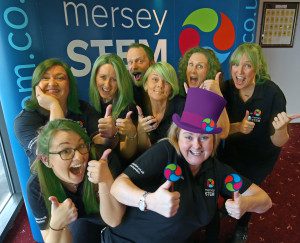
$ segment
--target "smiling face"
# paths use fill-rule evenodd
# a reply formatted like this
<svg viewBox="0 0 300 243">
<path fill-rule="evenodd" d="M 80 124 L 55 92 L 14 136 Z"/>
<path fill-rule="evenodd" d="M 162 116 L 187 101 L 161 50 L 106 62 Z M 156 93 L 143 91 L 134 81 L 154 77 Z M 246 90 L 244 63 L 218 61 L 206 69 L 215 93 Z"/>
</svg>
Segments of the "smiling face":
<svg viewBox="0 0 300 243">
<path fill-rule="evenodd" d="M 157 101 L 166 101 L 169 97 L 171 95 L 172 89 L 171 85 L 166 81 L 158 74 L 154 71 L 149 75 L 145 85 L 145 90 L 146 90 L 148 94 L 150 99 Z"/>
<path fill-rule="evenodd" d="M 201 53 L 193 53 L 189 59 L 187 68 L 186 73 L 187 82 L 189 87 L 199 87 L 206 79 L 208 71 L 208 61 L 205 55 Z"/>
<path fill-rule="evenodd" d="M 235 86 L 238 90 L 245 90 L 250 87 L 254 85 L 255 85 L 255 77 L 256 73 L 254 68 L 253 65 L 245 53 L 240 60 L 239 63 L 236 63 L 232 64 L 231 69 L 231 73 Z"/>
<path fill-rule="evenodd" d="M 149 67 L 150 67 L 151 63 L 145 51 L 142 47 L 138 47 L 140 48 L 130 48 L 127 53 L 127 60 L 129 73 L 130 73 L 136 86 L 142 86 L 142 79 L 145 73 Z"/>
<path fill-rule="evenodd" d="M 189 164 L 193 171 L 194 170 L 198 170 L 201 166 L 202 163 L 209 158 L 213 151 L 213 135 L 211 134 L 199 134 L 190 132 L 183 129 L 179 130 L 178 143 L 179 149 L 182 155 Z"/>
<path fill-rule="evenodd" d="M 50 95 L 54 97 L 58 100 L 61 105 L 67 103 L 67 99 L 69 94 L 69 81 L 68 76 L 65 70 L 62 66 L 56 65 L 46 70 L 46 71 L 42 76 L 42 77 L 38 85 L 43 92 L 48 95 Z"/>
<path fill-rule="evenodd" d="M 51 167 L 55 175 L 62 181 L 67 183 L 78 184 L 83 181 L 86 170 L 89 154 L 90 153 L 82 154 L 76 149 L 73 159 L 63 160 L 59 154 L 49 154 L 48 161 L 49 167 Z M 53 136 L 52 141 L 49 148 L 49 152 L 54 153 L 63 151 L 67 151 L 67 149 L 75 149 L 81 147 L 85 145 L 84 140 L 76 133 L 72 131 L 57 131 Z"/>
<path fill-rule="evenodd" d="M 96 79 L 96 83 L 98 90 L 99 93 L 104 102 L 108 102 L 115 98 L 115 97 L 117 93 L 118 87 L 116 74 L 114 68 L 111 64 L 105 64 L 101 66 L 100 66 L 97 72 Z"/>
</svg>

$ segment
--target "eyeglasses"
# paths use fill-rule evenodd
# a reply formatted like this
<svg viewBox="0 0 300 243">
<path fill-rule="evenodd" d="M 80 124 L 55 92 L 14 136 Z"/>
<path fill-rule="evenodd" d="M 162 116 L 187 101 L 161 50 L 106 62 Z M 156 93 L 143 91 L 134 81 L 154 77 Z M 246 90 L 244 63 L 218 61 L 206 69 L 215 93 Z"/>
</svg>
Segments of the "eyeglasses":
<svg viewBox="0 0 300 243">
<path fill-rule="evenodd" d="M 77 151 L 81 154 L 83 155 L 89 153 L 89 145 L 87 144 L 82 144 L 75 148 L 67 148 L 61 151 L 57 152 L 49 152 L 49 154 L 59 154 L 62 160 L 68 160 L 73 159 L 73 158 L 75 155 L 75 151 Z"/>
</svg>

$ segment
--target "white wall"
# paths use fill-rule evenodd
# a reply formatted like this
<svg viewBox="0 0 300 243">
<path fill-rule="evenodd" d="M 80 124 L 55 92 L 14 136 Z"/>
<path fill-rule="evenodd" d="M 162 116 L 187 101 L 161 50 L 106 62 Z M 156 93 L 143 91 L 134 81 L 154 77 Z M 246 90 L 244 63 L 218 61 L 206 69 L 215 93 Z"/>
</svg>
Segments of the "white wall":
<svg viewBox="0 0 300 243">
<path fill-rule="evenodd" d="M 273 82 L 277 83 L 284 93 L 286 97 L 287 101 L 287 110 L 288 114 L 300 113 L 300 15 L 298 12 L 297 24 L 295 33 L 294 44 L 292 48 L 263 48 L 263 51 L 267 60 L 271 77 Z M 263 7 L 263 2 L 266 2 L 268 0 L 260 1 L 258 21 L 257 22 L 257 31 L 256 42 L 259 42 L 259 37 L 261 25 L 261 15 Z M 271 2 L 300 2 L 299 0 L 281 1 L 277 0 Z M 300 122 L 299 119 L 294 122 Z"/>
</svg>

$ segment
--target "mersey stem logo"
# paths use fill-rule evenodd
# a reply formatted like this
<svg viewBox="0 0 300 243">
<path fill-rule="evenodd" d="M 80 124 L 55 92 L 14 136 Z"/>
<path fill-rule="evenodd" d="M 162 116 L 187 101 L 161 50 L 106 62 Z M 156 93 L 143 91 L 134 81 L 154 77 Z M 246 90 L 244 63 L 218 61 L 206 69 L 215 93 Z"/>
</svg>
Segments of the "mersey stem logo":
<svg viewBox="0 0 300 243">
<path fill-rule="evenodd" d="M 196 46 L 199 46 L 213 50 L 217 56 L 220 62 L 222 63 L 226 60 L 230 53 L 235 40 L 235 30 L 233 25 L 231 21 L 225 14 L 221 12 L 219 17 L 214 9 L 206 8 L 201 8 L 190 13 L 182 25 L 184 29 L 181 32 L 179 38 L 179 45 L 180 51 L 182 55 L 189 49 Z M 200 33 L 203 34 L 203 39 L 205 39 L 204 33 L 213 33 L 213 39 L 208 41 L 209 45 L 205 45 L 201 44 L 201 38 Z M 217 29 L 219 21 L 221 23 Z"/>
</svg>

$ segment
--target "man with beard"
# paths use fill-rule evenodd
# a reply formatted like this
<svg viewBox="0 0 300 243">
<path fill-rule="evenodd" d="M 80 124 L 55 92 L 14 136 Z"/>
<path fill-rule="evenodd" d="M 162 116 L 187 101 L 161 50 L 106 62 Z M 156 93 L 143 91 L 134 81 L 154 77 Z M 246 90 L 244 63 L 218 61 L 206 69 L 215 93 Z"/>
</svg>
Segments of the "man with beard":
<svg viewBox="0 0 300 243">
<path fill-rule="evenodd" d="M 135 100 L 137 105 L 141 105 L 143 101 L 144 91 L 142 81 L 142 79 L 145 73 L 150 66 L 154 63 L 155 63 L 154 58 L 154 54 L 150 47 L 147 46 L 143 44 L 137 43 L 132 43 L 129 47 L 127 54 L 127 61 L 129 73 L 130 73 L 133 81 L 134 86 L 133 84 L 134 98 Z"/>
</svg>

